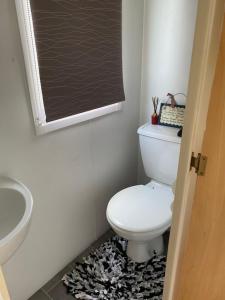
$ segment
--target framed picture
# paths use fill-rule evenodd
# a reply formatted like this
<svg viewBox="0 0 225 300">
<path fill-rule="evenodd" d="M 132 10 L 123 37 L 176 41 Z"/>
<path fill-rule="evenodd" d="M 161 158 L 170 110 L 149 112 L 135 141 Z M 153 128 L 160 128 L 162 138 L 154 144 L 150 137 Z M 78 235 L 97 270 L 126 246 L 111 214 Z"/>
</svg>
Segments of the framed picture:
<svg viewBox="0 0 225 300">
<path fill-rule="evenodd" d="M 179 128 L 183 127 L 184 122 L 184 118 L 185 106 L 183 105 L 175 105 L 175 107 L 172 107 L 171 104 L 161 103 L 160 109 L 159 118 L 158 124 L 160 125 L 172 127 Z"/>
</svg>

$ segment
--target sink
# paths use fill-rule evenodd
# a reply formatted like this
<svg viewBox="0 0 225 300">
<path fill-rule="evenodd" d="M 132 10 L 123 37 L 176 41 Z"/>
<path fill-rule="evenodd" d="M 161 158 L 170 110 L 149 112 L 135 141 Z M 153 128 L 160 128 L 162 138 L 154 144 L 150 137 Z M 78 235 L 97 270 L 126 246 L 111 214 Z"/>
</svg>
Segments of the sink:
<svg viewBox="0 0 225 300">
<path fill-rule="evenodd" d="M 18 181 L 10 178 L 0 176 L 0 266 L 6 262 L 13 254 L 23 241 L 24 240 L 28 230 L 31 218 L 32 211 L 33 205 L 33 199 L 31 193 L 25 185 Z"/>
</svg>

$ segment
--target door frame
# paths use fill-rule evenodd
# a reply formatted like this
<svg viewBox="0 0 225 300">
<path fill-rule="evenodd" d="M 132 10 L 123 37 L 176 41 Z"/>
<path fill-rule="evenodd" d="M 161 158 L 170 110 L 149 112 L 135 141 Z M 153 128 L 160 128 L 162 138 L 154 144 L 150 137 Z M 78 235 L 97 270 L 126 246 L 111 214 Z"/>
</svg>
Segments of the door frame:
<svg viewBox="0 0 225 300">
<path fill-rule="evenodd" d="M 183 242 L 186 238 L 187 229 L 189 225 L 196 182 L 197 177 L 194 171 L 190 172 L 190 162 L 192 151 L 196 154 L 201 152 L 202 145 L 206 124 L 209 103 L 214 76 L 220 41 L 224 16 L 224 8 L 225 0 L 199 0 L 196 24 L 196 29 L 190 75 L 188 94 L 188 99 L 186 108 L 184 128 L 182 140 L 175 195 L 173 210 L 173 217 L 169 245 L 163 299 L 164 300 L 175 300 L 174 295 L 180 260 L 183 249 Z"/>
</svg>

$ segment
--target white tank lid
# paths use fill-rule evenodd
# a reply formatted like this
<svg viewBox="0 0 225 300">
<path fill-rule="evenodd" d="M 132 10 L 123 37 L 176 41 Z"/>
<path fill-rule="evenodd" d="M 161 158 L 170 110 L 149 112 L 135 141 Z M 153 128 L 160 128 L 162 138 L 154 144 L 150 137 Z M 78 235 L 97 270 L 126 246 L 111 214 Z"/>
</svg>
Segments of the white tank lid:
<svg viewBox="0 0 225 300">
<path fill-rule="evenodd" d="M 179 128 L 176 128 L 158 125 L 153 125 L 149 123 L 146 123 L 146 124 L 140 127 L 137 132 L 138 132 L 139 135 L 146 136 L 162 140 L 177 143 L 181 143 L 181 138 L 177 136 L 177 134 L 179 130 Z"/>
</svg>

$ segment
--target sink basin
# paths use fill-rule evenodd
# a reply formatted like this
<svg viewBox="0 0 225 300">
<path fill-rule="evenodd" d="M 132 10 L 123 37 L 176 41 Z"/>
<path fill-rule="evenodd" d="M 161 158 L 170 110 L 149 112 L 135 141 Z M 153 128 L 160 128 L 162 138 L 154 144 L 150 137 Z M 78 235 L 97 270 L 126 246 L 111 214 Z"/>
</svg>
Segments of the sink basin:
<svg viewBox="0 0 225 300">
<path fill-rule="evenodd" d="M 27 187 L 18 181 L 10 178 L 0 176 L 0 266 L 6 262 L 12 255 L 20 245 L 23 241 L 25 237 L 28 230 L 31 218 L 33 203 L 33 199 L 31 194 Z"/>
</svg>

